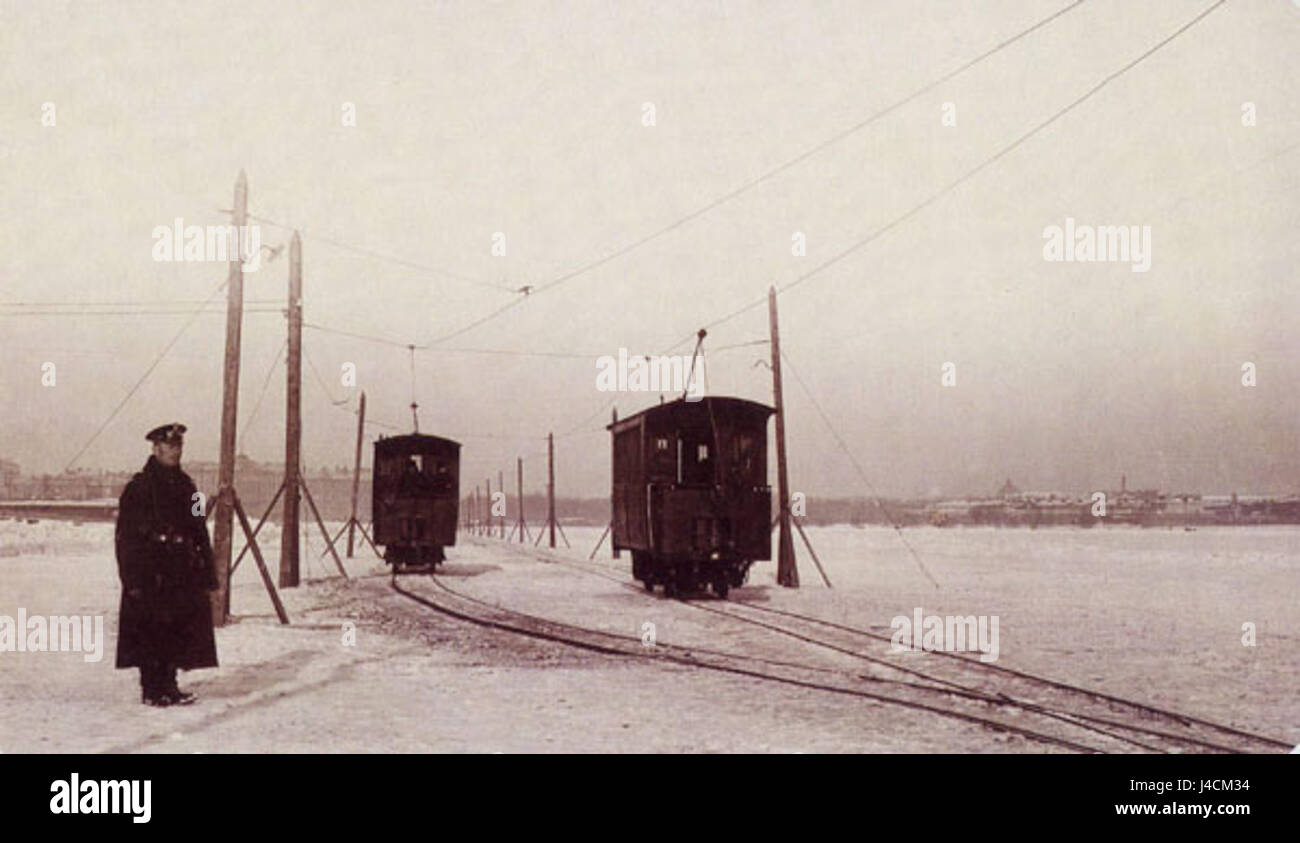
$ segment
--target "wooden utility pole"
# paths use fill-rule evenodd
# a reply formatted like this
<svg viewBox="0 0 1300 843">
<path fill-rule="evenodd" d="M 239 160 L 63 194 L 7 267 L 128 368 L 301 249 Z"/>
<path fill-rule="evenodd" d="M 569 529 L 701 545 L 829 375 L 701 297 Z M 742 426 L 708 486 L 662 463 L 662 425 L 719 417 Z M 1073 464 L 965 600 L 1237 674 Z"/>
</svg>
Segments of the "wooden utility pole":
<svg viewBox="0 0 1300 843">
<path fill-rule="evenodd" d="M 548 482 L 547 486 L 548 504 L 549 547 L 553 549 L 556 547 L 555 495 L 554 478 L 554 459 L 553 434 L 548 432 Z"/>
<path fill-rule="evenodd" d="M 359 399 L 358 422 L 355 453 L 353 482 L 351 490 L 350 517 L 348 527 L 347 558 L 353 558 L 354 536 L 354 531 L 357 524 L 357 513 L 364 427 L 366 400 L 364 391 L 362 391 Z"/>
<path fill-rule="evenodd" d="M 500 537 L 503 541 L 506 537 L 506 529 L 505 525 L 506 519 L 506 515 L 504 514 L 500 517 L 499 524 Z M 503 471 L 498 471 L 498 487 L 504 498 L 505 494 L 504 489 Z"/>
<path fill-rule="evenodd" d="M 212 617 L 215 626 L 223 626 L 229 613 L 230 597 L 230 570 L 234 511 L 233 496 L 243 297 L 242 241 L 238 234 L 247 223 L 247 181 L 245 173 L 241 169 L 235 186 L 232 222 L 235 227 L 235 252 L 230 257 L 228 272 L 226 338 L 223 371 L 223 390 L 218 487 L 213 537 L 214 557 L 219 589 L 212 595 Z"/>
<path fill-rule="evenodd" d="M 301 243 L 299 233 L 294 231 L 290 246 L 288 309 L 285 470 L 279 582 L 279 588 L 297 587 L 300 581 L 299 535 L 301 411 L 302 325 L 302 284 Z"/>
<path fill-rule="evenodd" d="M 769 287 L 769 305 L 773 383 L 776 422 L 775 427 L 778 468 L 779 521 L 778 563 L 777 582 L 783 586 L 796 588 L 800 586 L 793 544 L 787 464 L 778 321 L 775 287 Z"/>
<path fill-rule="evenodd" d="M 520 543 L 525 542 L 526 524 L 524 512 L 522 478 L 523 474 L 522 469 L 522 458 L 517 456 L 517 480 L 518 518 L 517 527 L 518 525 Z"/>
<path fill-rule="evenodd" d="M 618 547 L 614 542 L 614 537 L 612 533 L 612 528 L 614 523 L 613 500 L 614 502 L 613 494 L 611 494 L 611 518 L 606 530 L 610 533 L 611 547 L 611 557 L 615 559 L 620 559 L 620 551 Z M 611 409 L 611 425 L 616 424 L 618 420 L 617 407 Z M 613 484 L 613 458 L 611 455 L 611 476 Z M 593 556 L 595 551 L 593 549 Z"/>
</svg>

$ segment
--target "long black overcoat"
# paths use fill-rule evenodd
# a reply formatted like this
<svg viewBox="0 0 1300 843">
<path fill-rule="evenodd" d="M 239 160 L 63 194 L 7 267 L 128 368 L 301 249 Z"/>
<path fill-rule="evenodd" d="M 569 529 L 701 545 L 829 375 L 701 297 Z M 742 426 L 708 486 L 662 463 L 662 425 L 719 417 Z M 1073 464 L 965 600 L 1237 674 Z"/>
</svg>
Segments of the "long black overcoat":
<svg viewBox="0 0 1300 843">
<path fill-rule="evenodd" d="M 178 468 L 168 468 L 151 456 L 143 468 L 127 485 L 120 499 L 115 538 L 116 556 L 122 592 L 116 662 L 118 668 L 138 667 L 147 662 L 160 662 L 188 669 L 218 666 L 209 591 L 217 588 L 213 555 L 204 515 L 195 515 L 196 489 L 190 477 Z"/>
</svg>

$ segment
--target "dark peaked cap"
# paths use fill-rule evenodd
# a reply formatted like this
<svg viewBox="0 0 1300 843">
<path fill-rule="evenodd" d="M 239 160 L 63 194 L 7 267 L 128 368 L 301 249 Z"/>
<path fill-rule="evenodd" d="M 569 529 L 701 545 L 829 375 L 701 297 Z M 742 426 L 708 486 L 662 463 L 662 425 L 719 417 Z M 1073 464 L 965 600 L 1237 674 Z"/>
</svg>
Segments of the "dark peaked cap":
<svg viewBox="0 0 1300 843">
<path fill-rule="evenodd" d="M 167 442 L 173 444 L 178 444 L 182 442 L 182 437 L 187 431 L 186 425 L 178 423 L 169 423 L 158 427 L 150 431 L 146 436 L 147 440 L 153 442 Z"/>
</svg>

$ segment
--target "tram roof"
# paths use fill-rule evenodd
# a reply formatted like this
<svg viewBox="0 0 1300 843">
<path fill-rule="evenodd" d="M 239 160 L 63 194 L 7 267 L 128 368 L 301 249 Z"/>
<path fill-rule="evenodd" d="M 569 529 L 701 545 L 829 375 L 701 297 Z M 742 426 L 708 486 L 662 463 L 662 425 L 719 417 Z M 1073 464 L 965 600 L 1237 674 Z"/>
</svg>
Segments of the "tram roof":
<svg viewBox="0 0 1300 843">
<path fill-rule="evenodd" d="M 619 419 L 606 426 L 607 430 L 620 431 L 643 417 L 648 421 L 669 418 L 675 421 L 686 419 L 693 419 L 710 412 L 717 416 L 728 420 L 737 416 L 761 416 L 764 420 L 776 410 L 768 405 L 746 399 L 723 396 L 706 396 L 697 401 L 688 401 L 683 398 L 649 407 L 625 418 Z"/>
</svg>

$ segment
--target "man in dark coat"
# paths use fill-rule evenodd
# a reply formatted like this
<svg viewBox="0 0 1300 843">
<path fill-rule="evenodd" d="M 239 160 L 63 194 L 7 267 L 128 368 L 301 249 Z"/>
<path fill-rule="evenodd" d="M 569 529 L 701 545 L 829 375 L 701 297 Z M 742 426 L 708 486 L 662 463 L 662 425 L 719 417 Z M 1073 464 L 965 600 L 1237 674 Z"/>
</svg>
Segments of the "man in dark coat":
<svg viewBox="0 0 1300 843">
<path fill-rule="evenodd" d="M 145 437 L 153 443 L 153 452 L 142 470 L 127 484 L 119 503 L 115 545 L 122 590 L 116 668 L 139 667 L 143 702 L 154 707 L 194 703 L 195 696 L 177 688 L 175 671 L 218 666 L 208 591 L 218 588 L 213 555 L 206 525 L 204 499 L 198 494 L 192 479 L 179 468 L 185 425 L 171 424 L 154 429 Z"/>
</svg>

